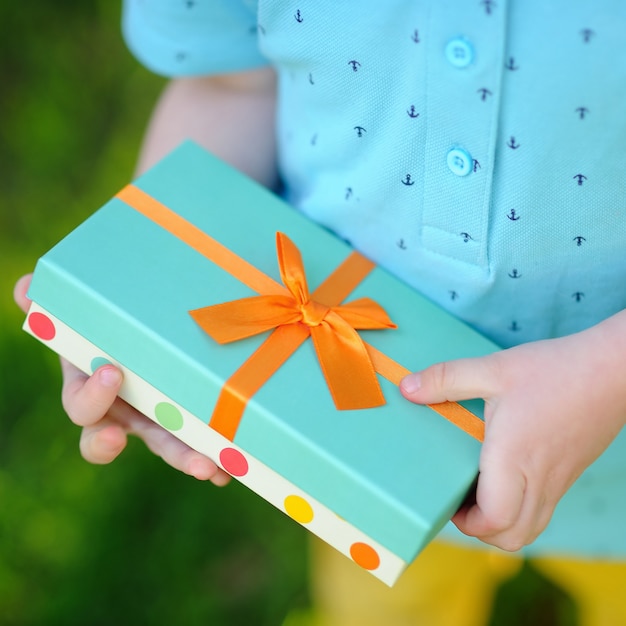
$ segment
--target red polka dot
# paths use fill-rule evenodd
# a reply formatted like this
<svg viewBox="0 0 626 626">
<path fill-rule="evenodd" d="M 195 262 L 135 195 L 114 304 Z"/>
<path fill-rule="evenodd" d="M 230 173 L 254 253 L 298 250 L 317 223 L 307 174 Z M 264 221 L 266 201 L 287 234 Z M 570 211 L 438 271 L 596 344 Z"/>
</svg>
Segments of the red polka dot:
<svg viewBox="0 0 626 626">
<path fill-rule="evenodd" d="M 28 325 L 35 336 L 42 340 L 48 341 L 53 339 L 56 333 L 55 327 L 51 319 L 43 313 L 37 312 L 32 312 L 28 318 Z"/>
<path fill-rule="evenodd" d="M 376 550 L 367 544 L 360 542 L 353 543 L 350 548 L 350 555 L 355 562 L 363 568 L 370 571 L 378 568 L 380 564 L 380 558 Z"/>
<path fill-rule="evenodd" d="M 232 475 L 238 477 L 246 475 L 248 471 L 248 462 L 242 453 L 232 448 L 224 448 L 219 454 L 220 461 L 225 470 Z"/>
</svg>

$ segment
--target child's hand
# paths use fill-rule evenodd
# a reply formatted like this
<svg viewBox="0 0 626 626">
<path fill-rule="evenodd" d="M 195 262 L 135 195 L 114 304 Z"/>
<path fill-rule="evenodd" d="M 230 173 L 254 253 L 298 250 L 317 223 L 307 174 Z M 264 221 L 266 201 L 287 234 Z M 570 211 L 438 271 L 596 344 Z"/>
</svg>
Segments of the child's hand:
<svg viewBox="0 0 626 626">
<path fill-rule="evenodd" d="M 582 472 L 603 452 L 619 432 L 626 419 L 626 361 L 625 357 L 626 319 L 623 312 L 592 329 L 564 338 L 526 344 L 482 358 L 458 360 L 432 366 L 421 372 L 407 376 L 400 385 L 403 395 L 414 402 L 422 404 L 482 397 L 486 402 L 485 411 L 486 433 L 480 460 L 480 471 L 475 502 L 464 506 L 452 519 L 461 531 L 506 550 L 514 551 L 533 541 L 546 527 L 557 503 Z"/>
<path fill-rule="evenodd" d="M 113 366 L 108 365 L 99 368 L 90 378 L 65 360 L 61 359 L 63 378 L 62 402 L 65 410 L 72 421 L 82 427 L 80 446 L 81 453 L 88 462 L 104 465 L 114 460 L 125 448 L 128 434 L 138 435 L 152 452 L 160 456 L 172 467 L 201 480 L 210 480 L 217 485 L 225 485 L 230 477 L 205 456 L 195 451 L 117 397 L 122 381 L 122 373 Z M 32 277 L 24 276 L 17 282 L 14 292 L 15 301 L 26 313 L 29 303 L 26 293 Z"/>
</svg>

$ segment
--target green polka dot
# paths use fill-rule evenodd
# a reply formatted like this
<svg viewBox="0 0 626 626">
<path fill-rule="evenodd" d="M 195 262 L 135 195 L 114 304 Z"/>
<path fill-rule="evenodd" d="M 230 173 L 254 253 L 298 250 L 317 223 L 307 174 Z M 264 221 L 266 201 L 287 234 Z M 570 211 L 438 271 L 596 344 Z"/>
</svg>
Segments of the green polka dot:
<svg viewBox="0 0 626 626">
<path fill-rule="evenodd" d="M 94 357 L 90 363 L 91 371 L 93 374 L 98 368 L 103 366 L 104 365 L 110 365 L 111 363 L 109 360 L 103 357 Z"/>
<path fill-rule="evenodd" d="M 155 407 L 154 411 L 157 421 L 166 429 L 174 431 L 182 428 L 184 419 L 179 409 L 173 405 L 167 402 L 160 402 Z"/>
</svg>

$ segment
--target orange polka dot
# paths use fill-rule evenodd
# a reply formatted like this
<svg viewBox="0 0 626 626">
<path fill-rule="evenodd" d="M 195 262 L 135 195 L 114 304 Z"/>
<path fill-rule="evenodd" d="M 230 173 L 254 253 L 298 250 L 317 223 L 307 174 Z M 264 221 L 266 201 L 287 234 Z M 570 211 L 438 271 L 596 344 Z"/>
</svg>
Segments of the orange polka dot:
<svg viewBox="0 0 626 626">
<path fill-rule="evenodd" d="M 366 570 L 374 570 L 378 568 L 380 564 L 380 558 L 376 550 L 367 544 L 360 542 L 353 543 L 350 548 L 350 554 L 355 563 L 356 563 Z"/>
<path fill-rule="evenodd" d="M 296 495 L 288 495 L 284 501 L 284 507 L 287 514 L 296 521 L 303 524 L 307 524 L 313 520 L 314 514 L 312 507 L 304 498 Z"/>
</svg>

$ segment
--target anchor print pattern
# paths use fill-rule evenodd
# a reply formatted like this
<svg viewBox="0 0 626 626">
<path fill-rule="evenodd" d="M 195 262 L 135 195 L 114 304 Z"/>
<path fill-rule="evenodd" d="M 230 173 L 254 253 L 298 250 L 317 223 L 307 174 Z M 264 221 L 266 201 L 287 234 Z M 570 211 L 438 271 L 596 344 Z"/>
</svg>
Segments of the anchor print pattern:
<svg viewBox="0 0 626 626">
<path fill-rule="evenodd" d="M 514 150 L 517 150 L 520 146 L 520 144 L 519 144 L 514 136 L 511 136 L 507 143 L 508 147 Z"/>
<path fill-rule="evenodd" d="M 484 10 L 487 15 L 491 15 L 493 12 L 495 8 L 496 4 L 494 0 L 482 0 L 481 4 L 484 8 Z"/>
<path fill-rule="evenodd" d="M 411 118 L 415 119 L 415 118 L 419 117 L 420 114 L 416 111 L 415 105 L 411 105 L 407 111 L 407 115 Z"/>
<path fill-rule="evenodd" d="M 589 109 L 585 107 L 579 107 L 575 109 L 576 113 L 578 113 L 579 119 L 584 120 L 588 114 L 589 113 Z"/>
<path fill-rule="evenodd" d="M 518 221 L 520 218 L 515 209 L 511 209 L 511 211 L 507 214 L 507 218 L 511 221 Z"/>
<path fill-rule="evenodd" d="M 579 105 L 572 108 L 575 114 L 575 118 L 581 121 L 586 120 L 590 112 L 589 108 L 583 105 Z M 579 31 L 579 35 L 584 43 L 588 45 L 595 36 L 595 32 L 589 28 L 585 28 Z M 512 225 L 520 221 L 520 214 L 517 209 L 513 208 L 506 214 L 507 222 Z M 515 72 L 519 70 L 520 66 L 514 56 L 510 56 L 505 65 L 505 69 L 511 72 Z M 580 304 L 585 297 L 585 293 L 581 290 L 575 290 L 571 296 L 571 300 L 575 303 Z M 581 173 L 577 173 L 572 177 L 578 187 L 582 187 L 588 179 L 586 175 Z M 516 150 L 520 148 L 520 142 L 512 135 L 507 142 L 507 146 L 512 150 Z M 518 268 L 514 268 L 508 273 L 508 277 L 516 281 L 522 277 L 522 273 Z M 576 235 L 572 240 L 577 247 L 582 247 L 588 239 L 582 235 Z M 514 333 L 519 333 L 522 329 L 517 321 L 512 321 L 508 328 L 509 332 Z M 483 91 L 479 91 L 482 96 Z"/>
<path fill-rule="evenodd" d="M 512 229 L 511 236 L 524 237 L 527 228 L 535 228 L 536 210 L 529 211 L 522 203 L 512 207 L 500 209 L 499 218 Z M 503 54 L 504 78 L 513 81 L 531 71 L 536 71 L 532 63 L 525 62 L 523 50 Z M 521 125 L 516 133 L 501 134 L 500 139 L 511 158 L 523 158 L 526 153 L 525 144 L 542 138 L 526 136 Z M 340 62 L 347 71 L 347 76 L 355 75 L 355 81 L 370 80 L 371 64 L 366 55 L 345 58 Z M 417 123 L 412 128 L 419 128 L 429 123 L 429 112 L 422 108 L 424 102 L 417 98 L 403 109 L 402 114 L 407 123 Z M 508 270 L 503 272 L 503 277 L 512 285 L 522 286 L 532 280 L 532 274 L 523 264 L 519 265 L 513 255 Z M 467 96 L 473 87 L 474 97 L 486 107 L 493 106 L 498 99 L 500 87 L 484 84 L 468 85 Z M 352 136 L 361 142 L 364 150 L 368 149 L 365 138 L 376 131 L 376 117 L 365 125 L 358 119 L 351 120 Z M 482 153 L 472 154 L 472 146 L 466 146 L 471 156 L 471 176 L 477 175 L 489 177 L 493 166 L 490 159 L 485 159 L 484 169 L 476 155 L 482 158 Z M 590 107 L 580 100 L 586 95 L 581 89 L 581 99 L 570 103 L 571 118 L 574 123 L 585 122 L 590 115 Z M 403 34 L 412 44 L 420 44 L 416 51 L 423 51 L 422 45 L 427 43 L 428 32 L 416 26 Z M 407 189 L 421 189 L 421 180 L 410 170 L 396 178 L 396 183 Z M 586 45 L 591 44 L 598 36 L 592 28 L 577 28 L 571 33 L 572 38 Z M 459 223 L 457 227 L 459 245 L 469 248 L 478 244 L 470 229 Z M 410 236 L 400 236 L 396 233 L 390 243 L 399 254 L 406 254 L 409 250 L 408 241 L 414 241 Z M 307 69 L 303 77 L 312 89 L 318 89 L 318 79 L 325 69 L 316 67 Z M 476 9 L 488 16 L 493 16 L 500 6 L 493 0 L 476 1 Z M 519 334 L 527 329 L 528 323 L 522 324 L 511 315 L 509 322 L 503 322 L 503 329 L 511 333 Z M 293 29 L 298 29 L 306 20 L 309 27 L 311 22 L 300 8 L 291 10 Z M 585 290 L 582 285 L 571 292 L 571 297 L 562 296 L 571 303 L 579 305 L 585 300 Z M 339 192 L 347 203 L 355 204 L 355 199 L 353 184 L 346 182 Z M 588 178 L 584 169 L 570 176 L 575 188 L 587 186 Z M 584 250 L 588 243 L 585 234 L 569 235 L 570 244 Z M 308 136 L 308 141 L 312 149 L 318 149 L 318 129 L 312 128 Z M 448 301 L 457 301 L 461 292 L 459 285 L 447 289 Z M 363 72 L 364 65 L 368 65 L 368 72 Z"/>
<path fill-rule="evenodd" d="M 588 43 L 591 41 L 595 34 L 593 30 L 589 28 L 585 28 L 580 31 L 580 34 L 582 38 L 584 43 Z"/>
</svg>

